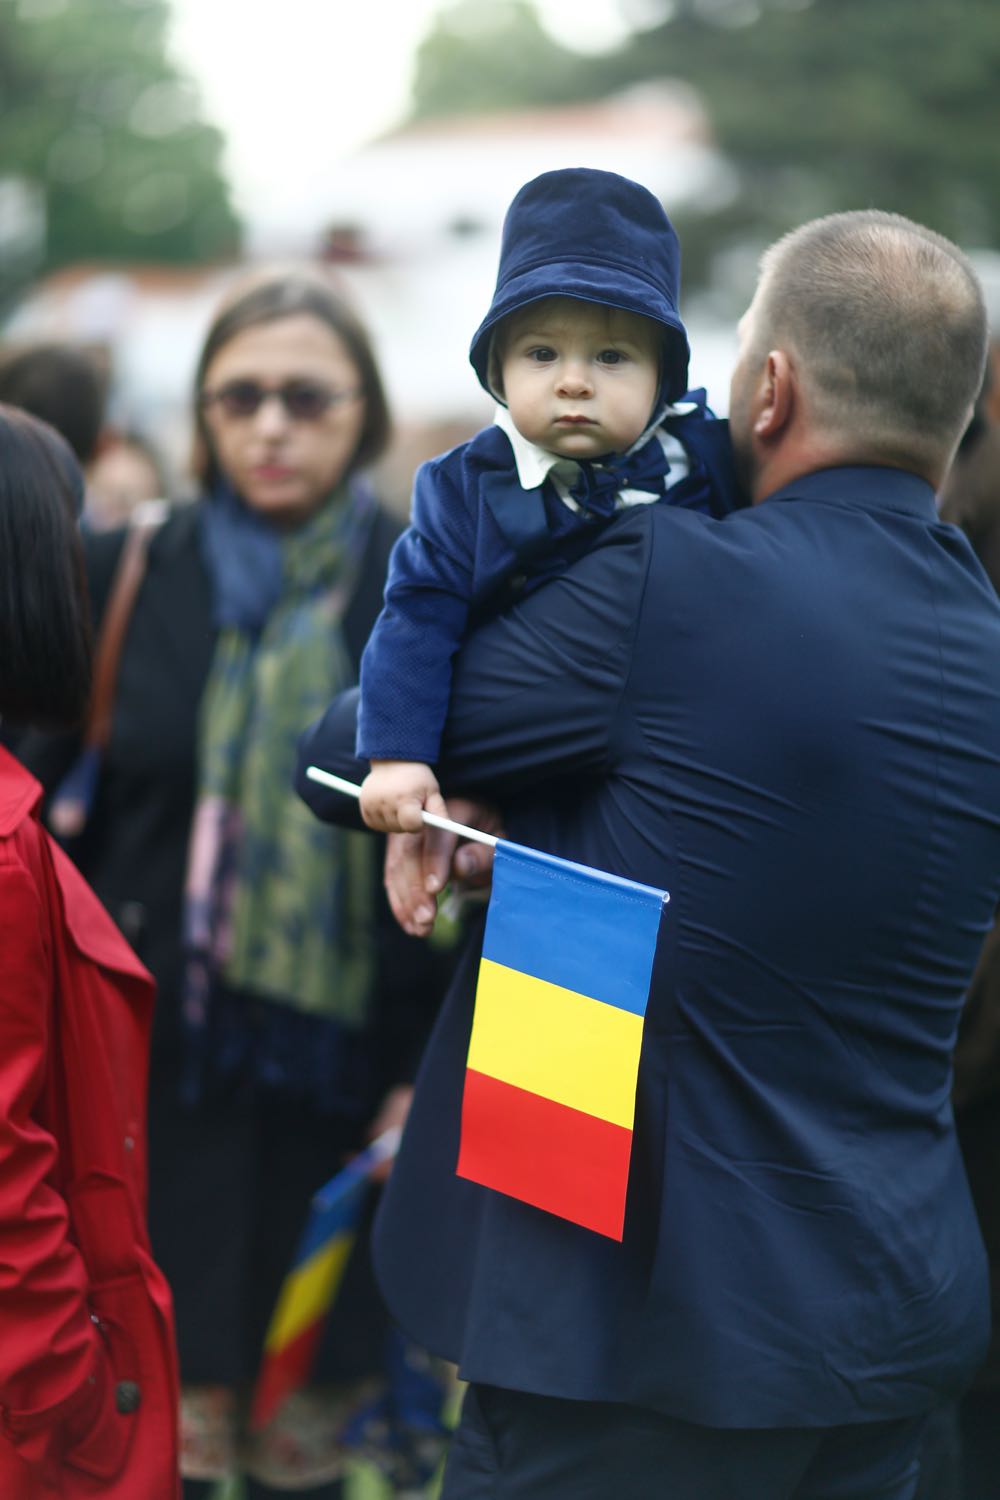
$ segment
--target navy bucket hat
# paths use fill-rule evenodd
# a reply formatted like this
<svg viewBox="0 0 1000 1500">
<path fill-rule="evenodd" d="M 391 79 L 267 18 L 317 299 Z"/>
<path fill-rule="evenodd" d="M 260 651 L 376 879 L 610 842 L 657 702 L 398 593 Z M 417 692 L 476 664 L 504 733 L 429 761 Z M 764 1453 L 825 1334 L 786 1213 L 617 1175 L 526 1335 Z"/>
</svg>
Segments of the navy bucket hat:
<svg viewBox="0 0 1000 1500">
<path fill-rule="evenodd" d="M 554 296 L 576 298 L 636 313 L 659 322 L 665 330 L 661 398 L 665 405 L 686 391 L 689 350 L 686 332 L 677 309 L 680 255 L 678 237 L 659 201 L 644 187 L 615 173 L 576 167 L 541 174 L 521 188 L 510 205 L 503 226 L 498 277 L 492 303 L 471 344 L 470 360 L 483 387 L 493 395 L 489 381 L 490 346 L 493 333 L 506 316 L 535 301 Z"/>
</svg>

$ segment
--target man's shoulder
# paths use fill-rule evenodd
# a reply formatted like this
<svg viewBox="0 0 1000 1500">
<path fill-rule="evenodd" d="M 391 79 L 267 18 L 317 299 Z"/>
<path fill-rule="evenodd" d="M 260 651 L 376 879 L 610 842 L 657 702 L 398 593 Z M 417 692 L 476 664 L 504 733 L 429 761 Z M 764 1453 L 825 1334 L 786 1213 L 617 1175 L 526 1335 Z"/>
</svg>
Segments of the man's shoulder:
<svg viewBox="0 0 1000 1500">
<path fill-rule="evenodd" d="M 669 503 L 659 503 L 631 506 L 617 513 L 612 520 L 595 531 L 586 549 L 571 565 L 570 571 L 575 574 L 581 571 L 599 572 L 604 568 L 616 569 L 625 554 L 645 559 L 644 568 L 684 568 L 690 566 L 689 559 L 718 545 L 722 523 L 701 512 L 672 507 Z"/>
<path fill-rule="evenodd" d="M 662 502 L 634 509 L 626 523 L 633 528 L 647 527 L 649 556 L 644 591 L 647 615 L 659 618 L 661 604 L 668 598 L 688 615 L 725 615 L 735 601 L 796 588 L 795 580 L 803 570 L 808 542 L 798 535 L 798 527 L 782 525 L 784 517 L 765 514 L 767 506 L 743 507 L 720 517 Z"/>
<path fill-rule="evenodd" d="M 745 529 L 738 524 L 740 518 L 748 512 L 735 511 L 720 517 L 705 511 L 671 504 L 669 499 L 652 505 L 630 508 L 630 519 L 646 522 L 649 528 L 651 541 L 664 555 L 664 563 L 671 558 L 726 548 L 743 535 Z"/>
</svg>

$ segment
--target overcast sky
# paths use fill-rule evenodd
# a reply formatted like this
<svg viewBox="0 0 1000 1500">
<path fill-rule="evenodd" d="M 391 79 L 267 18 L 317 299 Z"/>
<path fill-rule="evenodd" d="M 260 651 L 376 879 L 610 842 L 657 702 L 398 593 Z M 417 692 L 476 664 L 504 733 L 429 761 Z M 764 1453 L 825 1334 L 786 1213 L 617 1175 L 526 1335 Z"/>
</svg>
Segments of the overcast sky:
<svg viewBox="0 0 1000 1500">
<path fill-rule="evenodd" d="M 273 0 L 259 7 L 244 0 L 174 0 L 173 53 L 200 85 L 208 116 L 225 131 L 229 143 L 226 163 L 238 206 L 254 233 L 282 223 L 292 229 L 309 223 L 309 206 L 331 164 L 395 123 L 407 108 L 415 51 L 442 0 Z M 538 9 L 547 27 L 563 41 L 589 51 L 611 44 L 623 35 L 616 0 L 538 0 Z"/>
</svg>

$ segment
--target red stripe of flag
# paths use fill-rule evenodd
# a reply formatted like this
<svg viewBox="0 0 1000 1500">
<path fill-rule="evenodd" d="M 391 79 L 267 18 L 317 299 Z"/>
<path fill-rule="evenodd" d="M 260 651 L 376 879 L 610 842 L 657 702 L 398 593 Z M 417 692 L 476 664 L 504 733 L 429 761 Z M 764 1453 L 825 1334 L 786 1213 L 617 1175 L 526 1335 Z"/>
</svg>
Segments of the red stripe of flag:
<svg viewBox="0 0 1000 1500">
<path fill-rule="evenodd" d="M 458 1174 L 620 1241 L 622 1237 L 632 1131 L 467 1068 L 465 1080 Z"/>
<path fill-rule="evenodd" d="M 265 1426 L 289 1394 L 306 1384 L 311 1371 L 316 1350 L 325 1323 L 325 1314 L 305 1328 L 280 1350 L 265 1352 L 255 1384 L 250 1422 L 251 1431 L 256 1431 Z"/>
</svg>

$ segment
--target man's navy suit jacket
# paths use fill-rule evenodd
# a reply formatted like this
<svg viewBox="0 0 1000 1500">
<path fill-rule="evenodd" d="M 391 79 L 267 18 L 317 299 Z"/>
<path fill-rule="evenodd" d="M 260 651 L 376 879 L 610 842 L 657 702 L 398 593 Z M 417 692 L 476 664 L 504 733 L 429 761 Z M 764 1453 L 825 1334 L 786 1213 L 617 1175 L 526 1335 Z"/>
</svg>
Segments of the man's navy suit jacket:
<svg viewBox="0 0 1000 1500">
<path fill-rule="evenodd" d="M 424 1059 L 407 1134 L 379 1216 L 376 1251 L 383 1292 L 402 1325 L 475 1381 L 565 1397 L 634 1403 L 712 1426 L 826 1426 L 920 1412 L 964 1384 L 985 1352 L 989 1319 L 985 1260 L 956 1142 L 949 1099 L 950 1062 L 962 996 L 1000 895 L 1000 606 L 962 534 L 938 521 L 931 487 L 901 470 L 863 467 L 819 471 L 724 521 L 656 505 L 618 518 L 571 570 L 475 634 L 460 655 L 440 771 L 445 790 L 477 789 L 500 801 L 511 839 L 669 890 L 645 1024 L 624 1242 L 616 1243 L 455 1176 L 463 1074 L 472 1012 L 476 954 L 458 975 Z M 302 742 L 302 759 L 352 774 L 353 702 L 340 700 Z M 299 782 L 319 814 L 344 819 L 340 798 Z"/>
</svg>

